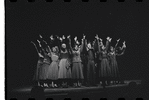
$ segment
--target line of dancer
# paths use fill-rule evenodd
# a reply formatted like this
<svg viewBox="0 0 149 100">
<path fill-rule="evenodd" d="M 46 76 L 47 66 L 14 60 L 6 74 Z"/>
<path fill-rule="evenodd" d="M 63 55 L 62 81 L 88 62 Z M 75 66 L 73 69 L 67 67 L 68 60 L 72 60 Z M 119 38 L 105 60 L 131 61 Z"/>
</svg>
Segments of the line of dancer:
<svg viewBox="0 0 149 100">
<path fill-rule="evenodd" d="M 87 40 L 85 35 L 84 34 L 80 44 L 77 37 L 74 38 L 74 41 L 71 41 L 71 39 L 70 35 L 66 37 L 63 35 L 62 37 L 56 36 L 51 35 L 50 39 L 48 41 L 49 43 L 43 39 L 44 38 L 40 35 L 39 34 L 40 39 L 35 42 L 37 43 L 30 41 L 34 45 L 39 57 L 38 60 L 36 69 L 35 74 L 33 79 L 37 82 L 38 86 L 45 87 L 49 87 L 53 88 L 60 87 L 64 87 L 66 88 L 70 86 L 79 87 L 83 85 L 88 87 L 91 86 L 96 86 L 100 85 L 104 86 L 108 85 L 117 84 L 120 82 L 120 76 L 117 62 L 116 57 L 124 54 L 126 47 L 125 40 L 123 43 L 122 47 L 118 46 L 120 39 L 118 39 L 114 47 L 113 45 L 112 47 L 111 42 L 112 38 L 108 37 L 106 39 L 106 43 L 104 46 L 102 39 L 97 36 L 99 35 L 96 35 L 94 40 L 95 41 L 91 42 Z M 71 44 L 73 43 L 74 45 Z M 122 53 L 117 53 L 120 52 Z"/>
</svg>

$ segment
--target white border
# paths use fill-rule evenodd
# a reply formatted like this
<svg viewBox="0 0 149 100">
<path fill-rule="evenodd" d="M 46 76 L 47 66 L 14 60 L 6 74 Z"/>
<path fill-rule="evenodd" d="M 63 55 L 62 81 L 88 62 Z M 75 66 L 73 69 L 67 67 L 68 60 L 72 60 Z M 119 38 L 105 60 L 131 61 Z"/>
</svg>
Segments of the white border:
<svg viewBox="0 0 149 100">
<path fill-rule="evenodd" d="M 0 15 L 1 13 L 0 18 L 0 98 L 1 100 L 5 100 L 5 96 L 4 91 L 5 93 L 5 88 L 4 84 L 6 83 L 4 83 L 5 79 L 5 75 L 4 77 L 5 73 L 4 74 L 5 70 L 5 65 L 4 67 L 5 63 L 4 61 L 5 57 L 4 55 L 5 55 L 4 49 L 5 50 L 4 48 L 5 44 L 4 45 L 4 40 L 5 36 L 4 38 L 5 34 L 4 36 L 5 32 L 5 22 L 4 15 L 5 17 L 4 6 L 4 0 L 0 0 Z"/>
</svg>

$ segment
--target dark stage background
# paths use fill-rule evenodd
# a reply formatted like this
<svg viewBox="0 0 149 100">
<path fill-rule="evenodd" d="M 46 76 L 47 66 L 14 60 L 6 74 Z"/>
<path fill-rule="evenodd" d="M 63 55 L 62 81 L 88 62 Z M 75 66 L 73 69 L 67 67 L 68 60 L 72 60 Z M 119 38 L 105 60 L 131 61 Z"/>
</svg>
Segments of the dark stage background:
<svg viewBox="0 0 149 100">
<path fill-rule="evenodd" d="M 81 39 L 83 34 L 87 35 L 87 39 L 88 38 L 94 39 L 95 34 L 99 34 L 99 37 L 103 38 L 105 44 L 106 37 L 109 36 L 113 38 L 112 42 L 113 46 L 117 39 L 121 38 L 120 44 L 122 47 L 122 43 L 125 39 L 127 48 L 124 55 L 117 58 L 122 77 L 126 79 L 143 79 L 147 76 L 148 70 L 148 44 L 147 39 L 148 41 L 149 25 L 149 8 L 148 3 L 144 2 L 140 3 L 136 3 L 135 1 L 129 2 L 128 1 L 123 3 L 113 2 L 114 0 L 107 2 L 101 2 L 94 0 L 87 3 L 82 3 L 81 0 L 69 2 L 67 3 L 62 1 L 60 2 L 56 1 L 47 3 L 41 0 L 37 0 L 32 3 L 28 3 L 27 0 L 21 0 L 15 3 L 11 3 L 6 0 L 5 13 L 6 16 L 5 21 L 5 27 L 6 31 L 5 35 L 6 43 L 6 79 L 8 88 L 17 87 L 22 85 L 31 85 L 34 72 L 38 58 L 36 51 L 34 47 L 29 41 L 34 41 L 39 38 L 39 33 L 47 40 L 51 34 L 56 34 L 61 36 L 62 34 L 75 36 L 76 35 Z"/>
</svg>

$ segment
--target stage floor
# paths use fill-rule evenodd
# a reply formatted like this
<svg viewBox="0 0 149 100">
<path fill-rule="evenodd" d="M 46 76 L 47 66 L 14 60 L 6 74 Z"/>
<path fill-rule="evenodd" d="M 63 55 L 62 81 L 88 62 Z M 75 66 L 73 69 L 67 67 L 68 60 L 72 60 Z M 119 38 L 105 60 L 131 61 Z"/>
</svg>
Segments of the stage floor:
<svg viewBox="0 0 149 100">
<path fill-rule="evenodd" d="M 136 99 L 138 100 L 149 100 L 149 99 L 144 99 L 147 98 L 148 98 L 148 95 L 145 94 L 146 91 L 145 92 L 141 90 L 143 85 L 143 82 L 140 80 L 126 80 L 125 79 L 124 84 L 120 84 L 107 86 L 104 89 L 101 85 L 97 86 L 86 87 L 84 86 L 76 88 L 72 87 L 64 88 L 44 88 L 44 98 L 50 98 L 48 99 L 43 99 L 46 100 L 65 100 L 65 98 L 72 98 L 67 100 L 100 100 L 100 98 L 108 98 L 105 100 L 125 100 L 123 99 L 117 99 L 120 98 L 130 97 L 130 95 L 131 95 L 135 98 L 143 98 L 143 99 Z M 20 87 L 13 89 L 8 92 L 8 89 L 7 92 L 7 99 L 5 100 L 9 100 L 12 98 L 16 98 L 18 99 L 11 99 L 13 100 L 29 100 L 28 98 L 32 98 L 31 95 L 31 91 L 33 87 L 34 86 L 23 86 L 25 87 Z M 135 82 L 137 87 L 138 88 L 132 88 L 129 85 L 130 82 Z M 90 98 L 88 99 L 82 99 L 84 98 Z M 130 94 L 132 93 L 136 93 L 135 94 Z M 49 99 L 52 98 L 54 99 Z M 130 99 L 125 99 L 128 100 Z M 145 95 L 144 97 L 144 93 Z M 33 99 L 29 99 L 31 100 Z M 34 98 L 33 100 L 35 100 Z M 42 98 L 41 100 L 43 100 Z M 111 99 L 108 99 L 109 98 Z"/>
<path fill-rule="evenodd" d="M 92 87 L 94 86 L 89 87 L 85 87 L 85 86 L 74 88 L 75 87 L 61 88 L 45 88 L 44 90 L 45 96 L 48 96 L 49 94 L 52 95 L 66 95 L 70 93 L 79 93 L 88 92 L 93 91 L 91 92 L 96 91 L 102 91 L 103 89 L 103 87 L 99 85 L 100 86 L 96 86 Z M 10 91 L 11 94 L 20 94 L 29 95 L 31 93 L 31 89 L 34 87 L 31 86 L 28 86 L 24 87 L 19 87 L 15 89 L 11 90 Z M 114 85 L 106 86 L 107 89 L 118 88 L 124 87 L 129 86 L 127 85 L 131 82 L 136 82 L 137 85 L 141 84 L 141 80 L 126 80 L 125 79 L 124 84 L 120 84 Z"/>
</svg>

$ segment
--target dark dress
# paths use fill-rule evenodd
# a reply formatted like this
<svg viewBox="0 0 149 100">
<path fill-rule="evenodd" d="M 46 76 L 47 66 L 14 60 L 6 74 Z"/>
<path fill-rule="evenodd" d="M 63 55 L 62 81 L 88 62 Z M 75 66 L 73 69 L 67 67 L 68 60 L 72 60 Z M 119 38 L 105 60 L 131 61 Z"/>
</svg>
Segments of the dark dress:
<svg viewBox="0 0 149 100">
<path fill-rule="evenodd" d="M 95 80 L 96 76 L 95 69 L 95 60 L 94 62 L 95 58 L 94 53 L 92 49 L 91 49 L 89 51 L 88 49 L 88 54 L 87 58 L 88 56 L 87 70 L 87 81 L 88 85 L 93 84 L 91 85 L 95 85 Z"/>
<path fill-rule="evenodd" d="M 107 57 L 107 53 L 103 52 L 102 53 L 101 67 L 101 74 L 99 76 L 101 75 L 101 77 L 110 77 L 111 75 L 111 70 L 109 64 L 108 58 Z"/>
<path fill-rule="evenodd" d="M 69 54 L 70 53 L 61 51 L 61 53 L 60 58 L 61 58 L 59 63 L 59 67 L 58 78 L 61 79 L 70 79 L 72 77 L 71 74 L 70 62 L 69 58 Z"/>
<path fill-rule="evenodd" d="M 118 78 L 119 76 L 118 66 L 117 63 L 116 58 L 116 54 L 114 53 L 110 53 L 110 62 L 111 74 L 112 78 Z"/>
<path fill-rule="evenodd" d="M 44 58 L 39 57 L 39 59 L 37 63 L 37 65 L 33 79 L 33 80 L 38 81 L 39 81 L 39 68 L 41 68 L 43 64 L 43 60 Z"/>
<path fill-rule="evenodd" d="M 39 68 L 39 79 L 42 80 L 46 80 L 48 77 L 48 69 L 50 65 L 51 61 L 50 60 L 50 56 L 49 58 L 48 54 L 46 54 L 44 59 L 42 67 Z"/>
<path fill-rule="evenodd" d="M 73 61 L 72 72 L 72 79 L 84 79 L 83 73 L 83 69 L 81 68 L 83 67 L 81 61 L 82 63 L 80 56 L 80 51 L 73 51 L 73 56 L 72 63 Z"/>
</svg>

